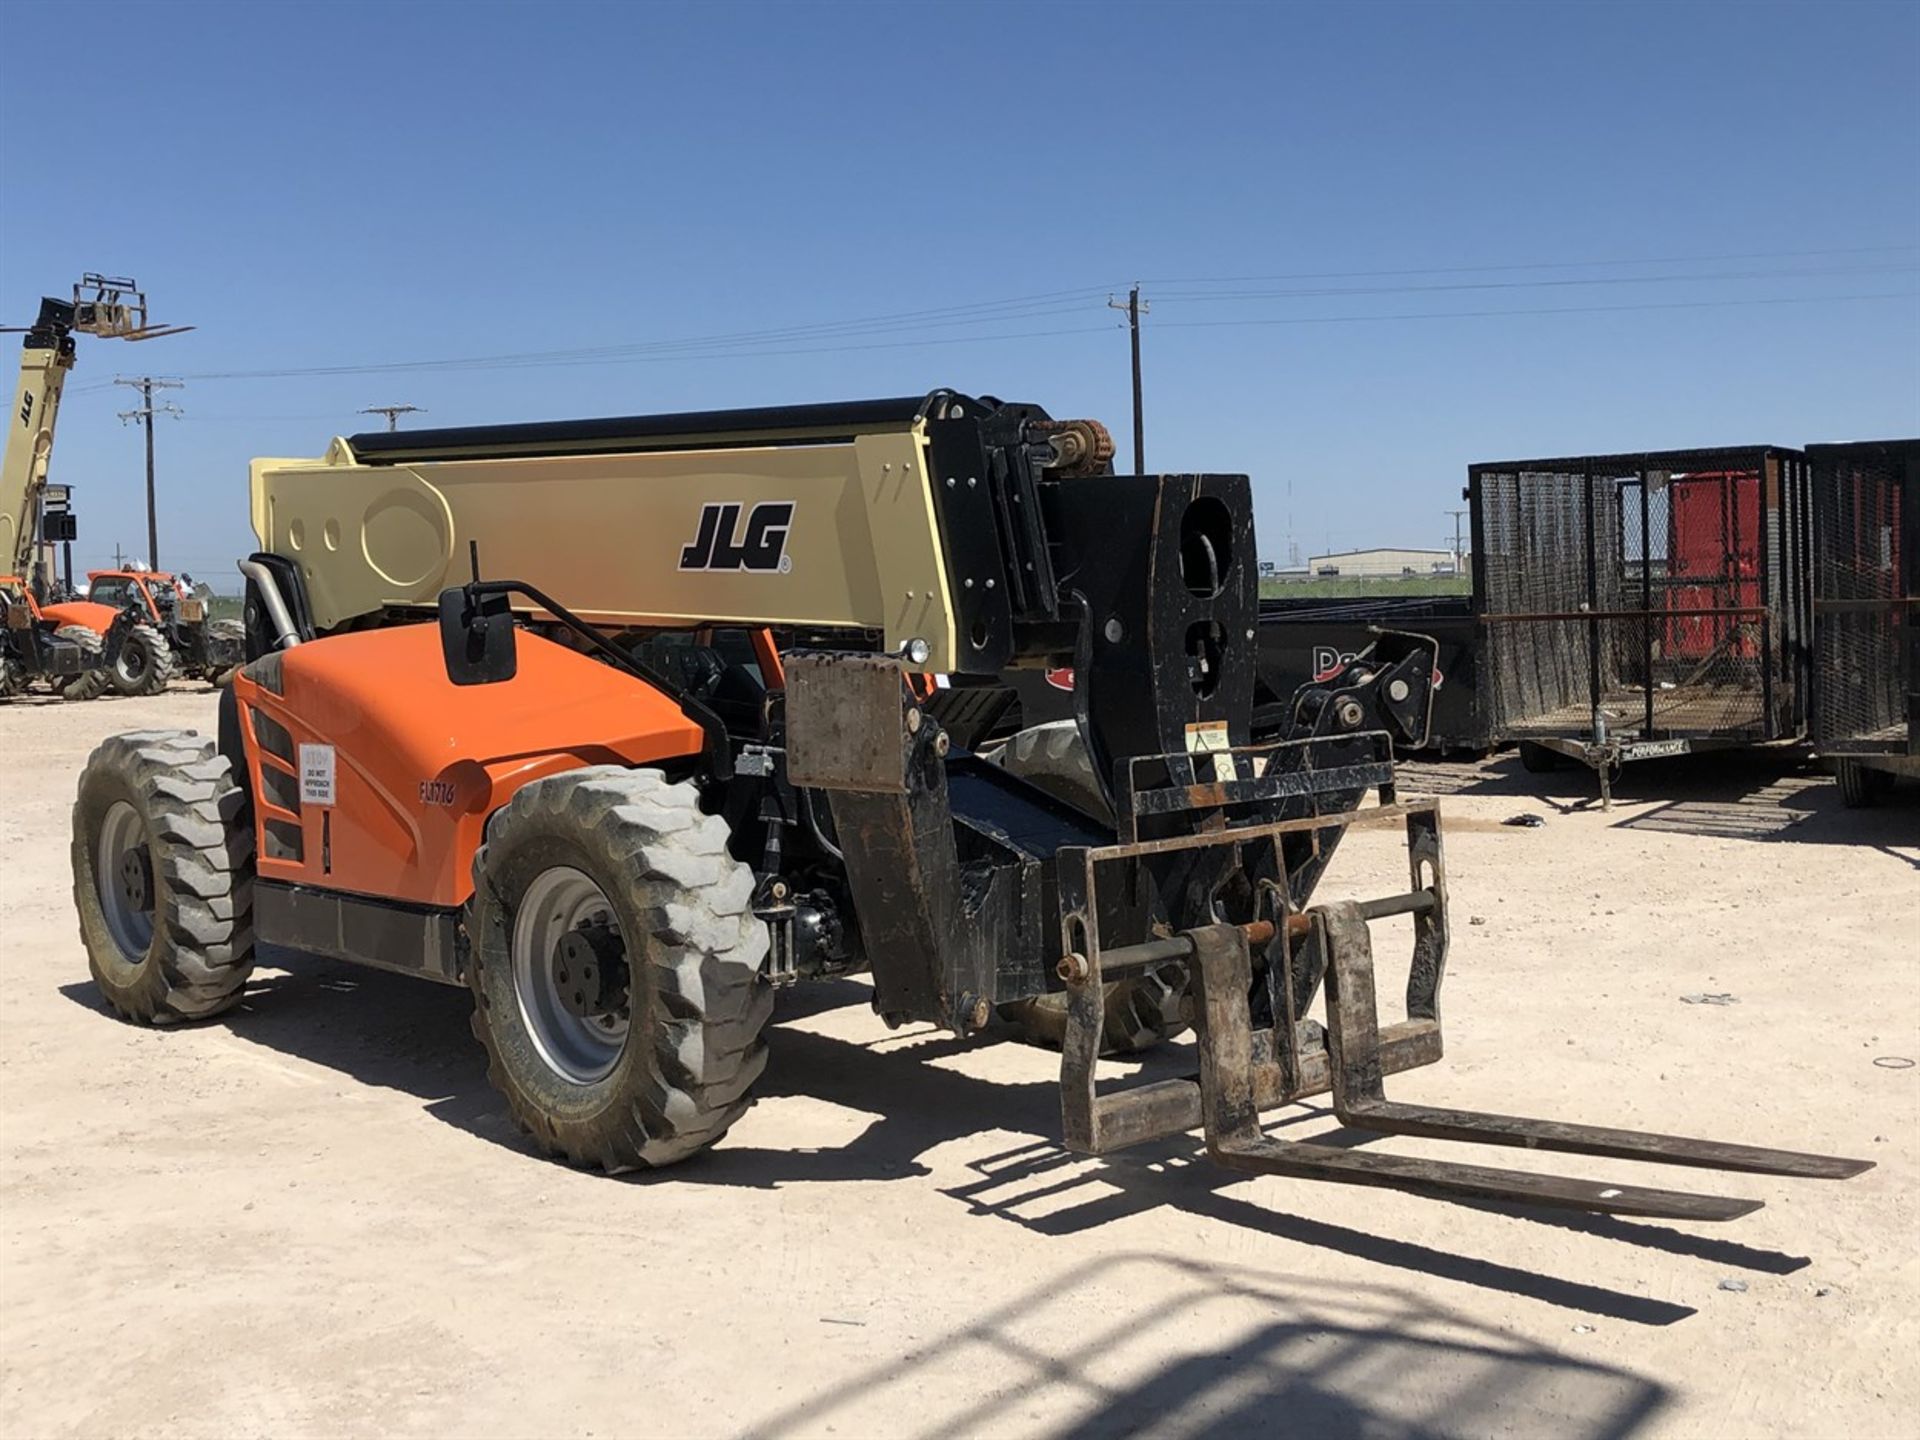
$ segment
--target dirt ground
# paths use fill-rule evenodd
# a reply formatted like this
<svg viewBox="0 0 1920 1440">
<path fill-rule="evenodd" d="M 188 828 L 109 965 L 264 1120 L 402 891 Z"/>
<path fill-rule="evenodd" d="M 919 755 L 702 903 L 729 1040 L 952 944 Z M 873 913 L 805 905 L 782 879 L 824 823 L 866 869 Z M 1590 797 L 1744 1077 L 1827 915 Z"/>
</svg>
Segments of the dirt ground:
<svg viewBox="0 0 1920 1440">
<path fill-rule="evenodd" d="M 1583 807 L 1585 776 L 1525 776 L 1512 761 L 1408 767 L 1408 789 L 1446 793 L 1455 937 L 1446 993 L 1449 1060 L 1390 1083 L 1400 1097 L 1862 1155 L 1878 1167 L 1846 1184 L 1782 1180 L 1393 1141 L 1388 1149 L 1764 1198 L 1766 1209 L 1730 1225 L 1689 1227 L 1478 1207 L 1217 1170 L 1191 1138 L 1096 1163 L 1060 1150 L 1052 1056 L 882 1026 L 852 981 L 783 996 L 761 1101 L 713 1154 L 652 1178 L 610 1181 L 533 1159 L 488 1089 L 461 991 L 300 957 L 267 956 L 235 1015 L 167 1034 L 115 1022 L 89 985 L 69 899 L 68 814 L 80 763 L 103 735 L 148 726 L 213 727 L 211 696 L 195 687 L 145 701 L 0 706 L 0 1433 L 12 1436 L 829 1436 L 1626 1436 L 1884 1435 L 1920 1433 L 1920 1286 L 1915 1195 L 1920 1043 L 1920 793 L 1873 812 L 1843 812 L 1832 783 L 1793 757 L 1645 765 L 1610 814 Z M 1352 836 L 1321 896 L 1376 894 L 1405 881 L 1395 836 Z M 1304 1106 L 1273 1117 L 1290 1139 L 1338 1130 L 1327 1111 Z M 1397 965 L 1404 933 L 1382 926 L 1378 953 Z M 1500 824 L 1520 810 L 1545 817 L 1539 829 Z"/>
</svg>

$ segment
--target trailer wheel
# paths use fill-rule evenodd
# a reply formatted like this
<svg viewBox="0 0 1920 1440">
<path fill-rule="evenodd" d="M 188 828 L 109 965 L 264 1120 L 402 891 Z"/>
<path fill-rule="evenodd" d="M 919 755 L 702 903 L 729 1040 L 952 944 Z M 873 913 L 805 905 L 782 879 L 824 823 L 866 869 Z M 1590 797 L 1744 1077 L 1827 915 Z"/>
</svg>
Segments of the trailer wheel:
<svg viewBox="0 0 1920 1440">
<path fill-rule="evenodd" d="M 1091 815 L 1105 819 L 1111 814 L 1074 721 L 1037 725 L 1013 734 L 993 757 L 1007 771 Z M 1188 981 L 1184 965 L 1174 964 L 1107 984 L 1102 1053 L 1115 1054 L 1144 1050 L 1187 1029 L 1178 1011 Z M 1064 1041 L 1069 997 L 1063 992 L 1052 992 L 999 1006 L 998 1010 L 1023 1042 L 1058 1049 Z"/>
<path fill-rule="evenodd" d="M 716 1142 L 750 1105 L 749 1090 L 766 1065 L 765 1027 L 772 1011 L 773 991 L 759 979 L 769 943 L 766 927 L 750 911 L 752 872 L 728 854 L 728 828 L 722 817 L 702 814 L 696 789 L 652 771 L 601 765 L 526 785 L 492 820 L 474 863 L 475 892 L 467 913 L 475 1033 L 489 1055 L 489 1079 L 546 1153 L 613 1172 L 673 1164 Z"/>
<path fill-rule="evenodd" d="M 1890 772 L 1879 770 L 1851 759 L 1841 758 L 1836 763 L 1836 775 L 1845 808 L 1869 808 L 1893 789 L 1896 777 Z"/>
<path fill-rule="evenodd" d="M 127 633 L 109 677 L 114 689 L 121 694 L 130 696 L 151 695 L 162 692 L 173 669 L 173 652 L 166 638 L 151 624 L 141 623 L 132 626 Z"/>
<path fill-rule="evenodd" d="M 1518 747 L 1520 761 L 1524 771 L 1539 774 L 1555 772 L 1563 768 L 1564 760 L 1559 753 L 1546 746 L 1531 741 L 1521 741 Z"/>
<path fill-rule="evenodd" d="M 250 808 L 229 762 L 212 743 L 186 731 L 149 731 L 111 737 L 95 749 L 81 775 L 73 817 L 72 865 L 80 932 L 94 980 L 113 1009 L 131 1021 L 159 1024 L 211 1017 L 237 1002 L 254 960 L 251 903 L 254 858 Z"/>
<path fill-rule="evenodd" d="M 103 642 L 99 634 L 84 626 L 75 624 L 58 627 L 55 633 L 57 638 L 67 640 L 81 647 L 88 657 L 88 666 L 78 675 L 55 681 L 54 688 L 63 700 L 82 701 L 96 698 L 107 689 L 110 677 L 106 667 L 99 663 Z"/>
</svg>

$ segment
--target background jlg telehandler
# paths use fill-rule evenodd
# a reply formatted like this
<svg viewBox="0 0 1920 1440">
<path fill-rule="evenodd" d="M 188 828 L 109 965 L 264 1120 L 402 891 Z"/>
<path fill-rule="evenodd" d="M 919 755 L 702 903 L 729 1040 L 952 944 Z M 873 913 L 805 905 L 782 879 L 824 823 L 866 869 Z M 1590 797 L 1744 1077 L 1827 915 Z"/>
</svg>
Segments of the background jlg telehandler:
<svg viewBox="0 0 1920 1440">
<path fill-rule="evenodd" d="M 5 597 L 7 638 L 0 642 L 0 696 L 32 678 L 44 678 L 67 699 L 92 698 L 113 682 L 123 691 L 129 688 L 120 674 L 142 645 L 137 616 L 121 617 L 121 607 L 49 604 L 50 567 L 43 558 L 50 541 L 74 539 L 70 514 L 49 517 L 43 504 L 64 384 L 75 362 L 75 334 L 140 342 L 192 328 L 150 324 L 145 297 L 134 281 L 87 273 L 69 298 L 43 297 L 36 321 L 23 330 L 20 371 L 0 462 L 0 568 L 10 573 L 0 581 Z M 56 536 L 46 528 L 55 519 L 68 528 Z"/>
<path fill-rule="evenodd" d="M 314 461 L 256 461 L 251 506 L 262 550 L 246 563 L 250 661 L 223 697 L 219 739 L 150 731 L 107 740 L 84 769 L 74 815 L 76 899 L 94 977 L 114 1009 L 139 1022 L 201 1018 L 233 1005 L 263 942 L 469 986 L 493 1084 L 546 1151 L 610 1171 L 675 1163 L 717 1141 L 750 1102 L 776 987 L 866 969 L 882 1017 L 980 1033 L 998 1006 L 1061 1006 L 1063 1136 L 1090 1154 L 1203 1127 L 1212 1158 L 1242 1170 L 1687 1220 L 1727 1220 L 1760 1202 L 1559 1178 L 1266 1137 L 1258 1113 L 1327 1090 L 1346 1124 L 1368 1130 L 1795 1176 L 1849 1177 L 1858 1161 L 1390 1102 L 1383 1077 L 1437 1060 L 1449 919 L 1438 809 L 1398 797 L 1389 744 L 1425 734 L 1434 658 L 1430 640 L 1389 634 L 1335 679 L 1297 694 L 1284 739 L 1250 745 L 1257 582 L 1249 482 L 1242 475 L 1112 476 L 1104 430 L 1023 406 L 942 393 L 870 403 L 356 436 Z M 933 678 L 1069 665 L 1098 800 L 1073 805 L 957 744 Z M 1114 1029 L 1139 1026 L 1147 975 L 1183 1002 L 1146 1029 L 1193 1023 L 1200 1065 L 1192 1078 L 1095 1086 Z M 1411 881 L 1392 895 L 1308 905 L 1344 831 L 1358 824 L 1405 828 Z M 1414 939 L 1405 1021 L 1378 1022 L 1369 922 L 1411 916 Z"/>
<path fill-rule="evenodd" d="M 64 626 L 80 626 L 104 637 L 124 611 L 127 615 L 126 639 L 115 648 L 109 675 L 116 690 L 124 694 L 154 694 L 163 691 L 171 678 L 200 679 L 217 686 L 225 683 L 244 656 L 244 627 L 239 620 L 210 618 L 207 597 L 168 571 L 136 570 L 89 571 L 87 598 L 44 607 L 46 614 Z"/>
</svg>

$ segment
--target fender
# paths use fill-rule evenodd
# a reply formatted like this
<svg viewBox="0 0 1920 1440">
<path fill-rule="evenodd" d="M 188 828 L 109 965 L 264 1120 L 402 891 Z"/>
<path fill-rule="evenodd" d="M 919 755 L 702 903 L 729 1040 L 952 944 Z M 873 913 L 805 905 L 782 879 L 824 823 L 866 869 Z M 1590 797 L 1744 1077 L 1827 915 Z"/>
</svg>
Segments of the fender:
<svg viewBox="0 0 1920 1440">
<path fill-rule="evenodd" d="M 260 880 L 357 895 L 383 902 L 452 911 L 472 895 L 471 865 L 489 816 L 532 780 L 593 764 L 654 765 L 699 755 L 705 737 L 671 697 L 630 675 L 527 631 L 518 636 L 518 669 L 514 679 L 483 686 L 456 687 L 446 679 L 437 625 L 419 624 L 337 635 L 260 657 L 237 673 L 233 687 L 250 791 L 254 799 Z"/>
<path fill-rule="evenodd" d="M 76 600 L 43 607 L 41 612 L 45 618 L 59 626 L 78 625 L 104 636 L 120 612 L 119 608 L 86 600 Z"/>
</svg>

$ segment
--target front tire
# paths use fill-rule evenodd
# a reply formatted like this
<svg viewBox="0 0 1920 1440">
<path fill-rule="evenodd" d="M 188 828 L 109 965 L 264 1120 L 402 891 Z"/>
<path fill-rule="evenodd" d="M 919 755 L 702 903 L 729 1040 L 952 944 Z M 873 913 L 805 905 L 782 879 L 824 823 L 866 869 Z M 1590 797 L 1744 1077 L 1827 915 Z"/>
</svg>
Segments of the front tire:
<svg viewBox="0 0 1920 1440">
<path fill-rule="evenodd" d="M 1033 726 L 1010 736 L 994 758 L 1005 770 L 1087 814 L 1111 824 L 1111 812 L 1074 721 L 1062 721 Z M 1187 1029 L 1179 1010 L 1188 979 L 1184 965 L 1176 963 L 1105 984 L 1102 1053 L 1111 1055 L 1143 1051 Z M 1021 1042 L 1058 1050 L 1064 1042 L 1069 998 L 1065 992 L 1051 992 L 997 1006 L 1000 1017 L 1011 1024 Z"/>
<path fill-rule="evenodd" d="M 97 698 L 108 688 L 110 677 L 108 670 L 100 661 L 103 642 L 99 634 L 81 624 L 60 626 L 55 633 L 57 638 L 67 640 L 79 646 L 88 657 L 87 667 L 77 676 L 54 682 L 54 687 L 63 700 L 82 701 Z"/>
<path fill-rule="evenodd" d="M 124 638 L 110 675 L 113 688 L 120 694 L 130 696 L 153 695 L 163 692 L 173 669 L 174 659 L 170 644 L 157 628 L 149 623 L 132 625 Z"/>
<path fill-rule="evenodd" d="M 728 853 L 726 822 L 700 810 L 697 789 L 650 771 L 601 765 L 526 785 L 492 820 L 474 863 L 475 893 L 467 911 L 474 1032 L 487 1051 L 489 1080 L 504 1095 L 516 1119 L 547 1153 L 612 1172 L 673 1164 L 715 1143 L 750 1105 L 749 1090 L 764 1069 L 773 991 L 759 979 L 769 942 L 766 927 L 751 913 L 752 872 Z"/>
<path fill-rule="evenodd" d="M 94 980 L 113 1009 L 128 1020 L 159 1025 L 214 1016 L 237 1002 L 254 960 L 251 902 L 254 856 L 250 809 L 229 761 L 191 731 L 150 731 L 110 737 L 94 751 L 82 773 L 73 815 L 72 866 L 80 932 Z"/>
</svg>

